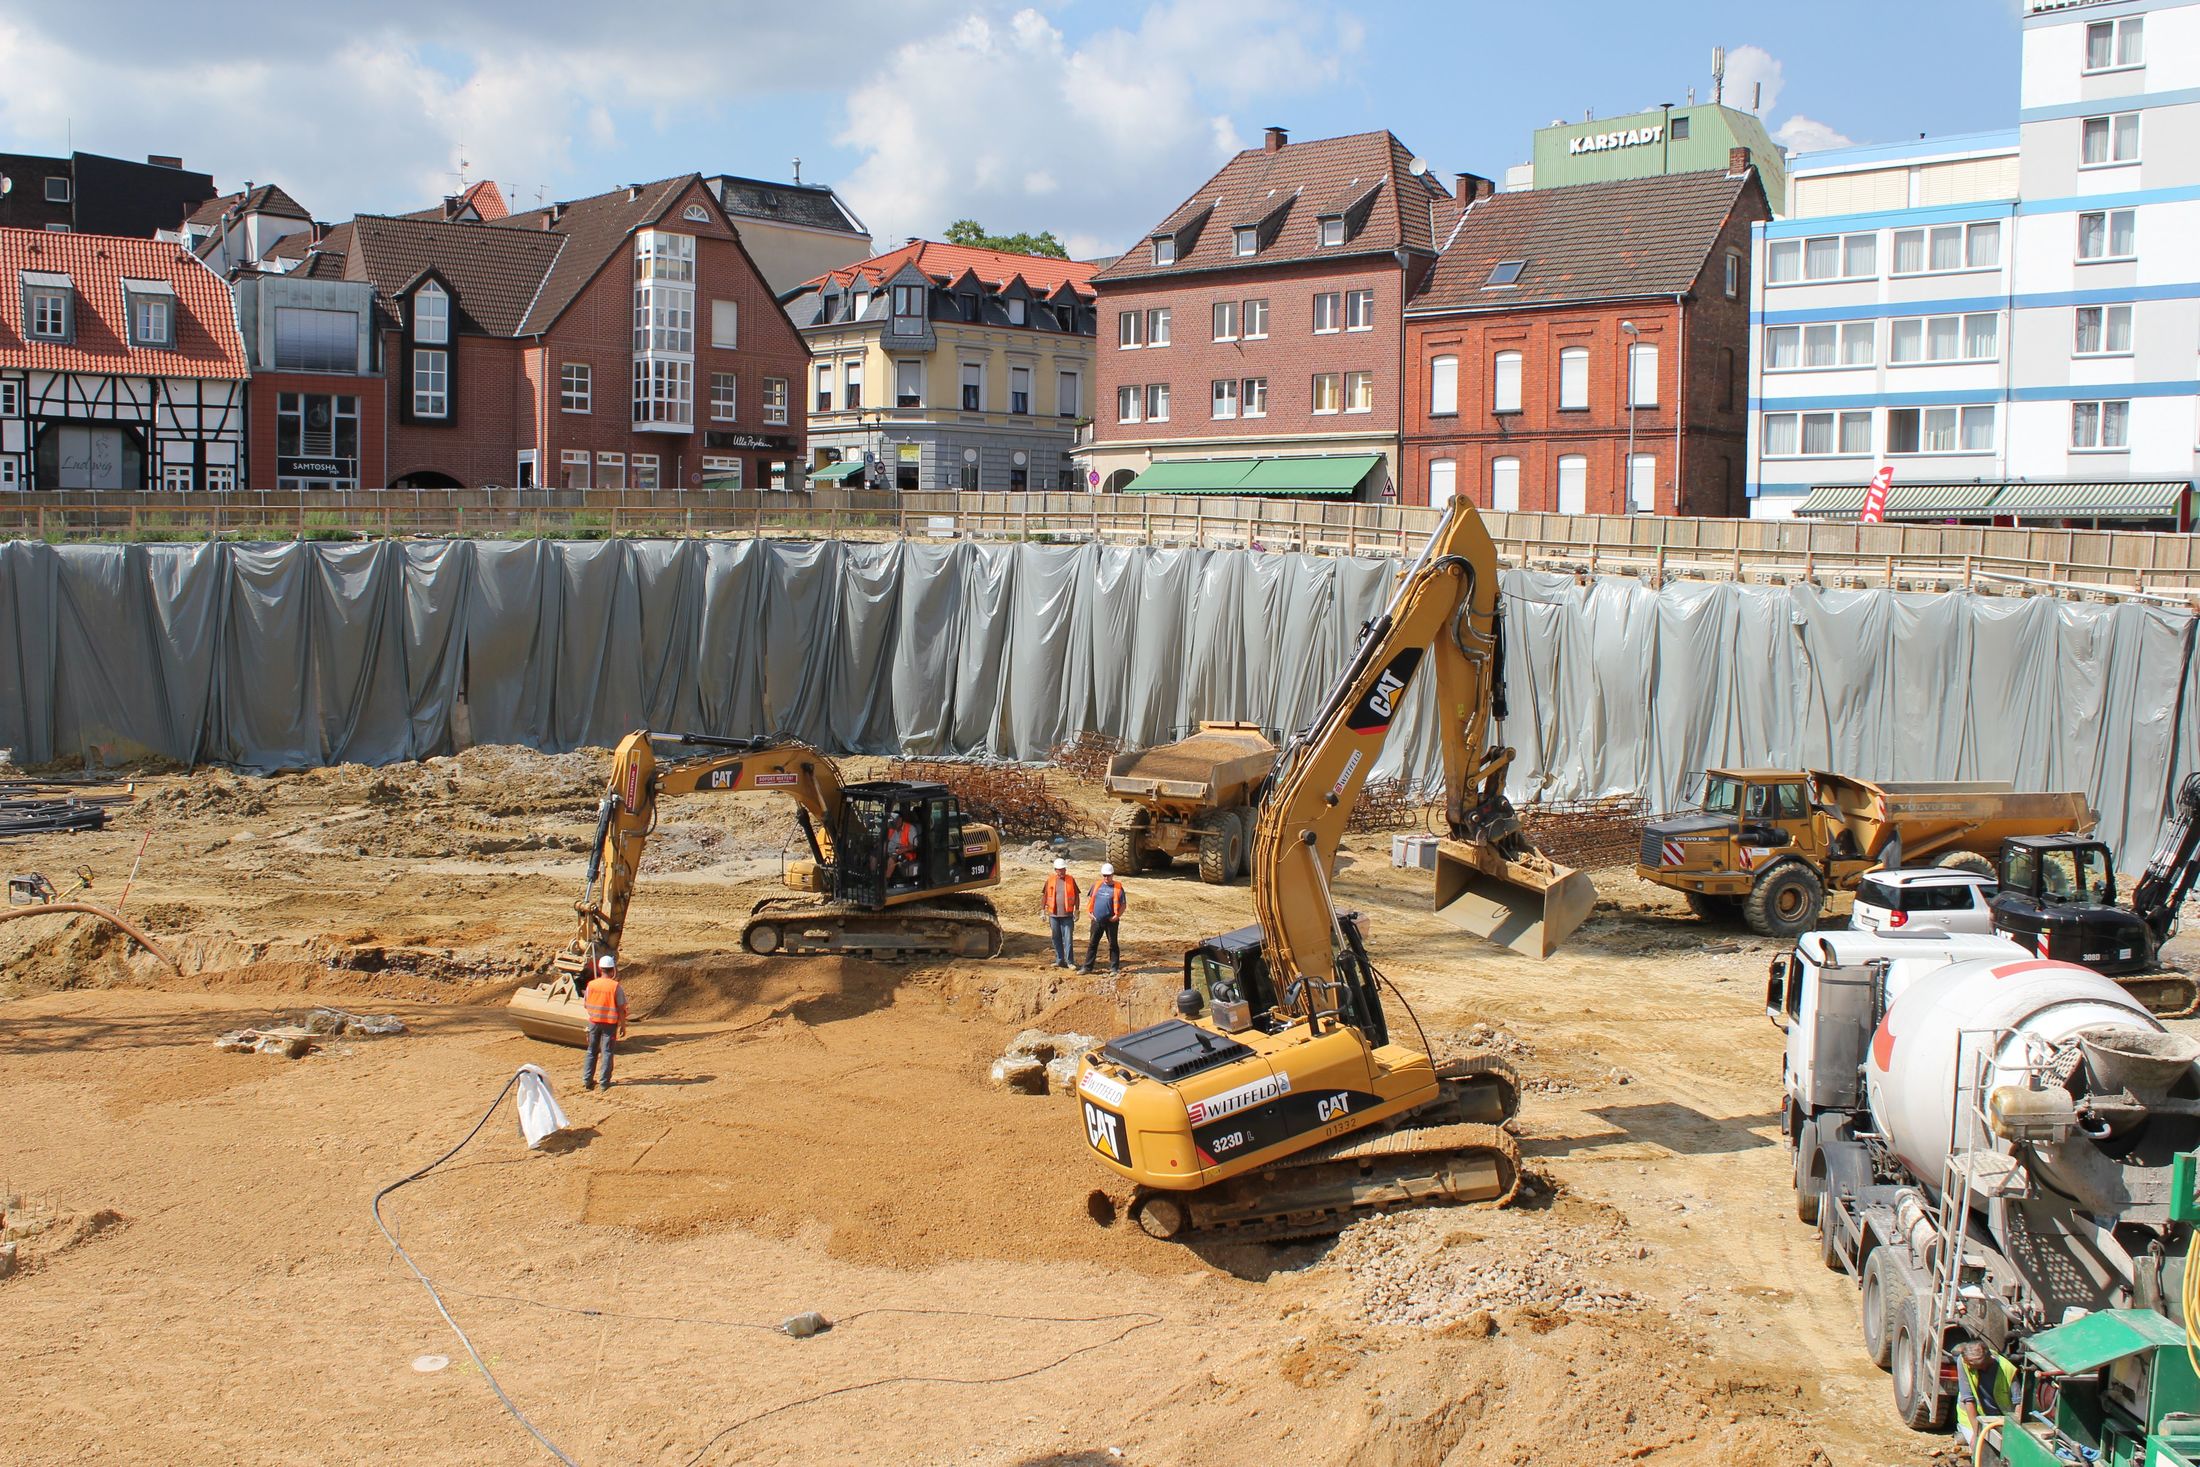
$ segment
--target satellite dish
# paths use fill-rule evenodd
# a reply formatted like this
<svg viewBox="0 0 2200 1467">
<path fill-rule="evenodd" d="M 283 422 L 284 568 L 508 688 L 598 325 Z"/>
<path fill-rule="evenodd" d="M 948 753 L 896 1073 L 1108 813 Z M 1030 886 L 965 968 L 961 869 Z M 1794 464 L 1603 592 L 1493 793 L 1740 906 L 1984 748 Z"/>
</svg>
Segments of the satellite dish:
<svg viewBox="0 0 2200 1467">
<path fill-rule="evenodd" d="M 1416 155 L 1410 162 L 1410 173 L 1416 177 L 1425 176 L 1430 168 L 1426 159 Z"/>
</svg>

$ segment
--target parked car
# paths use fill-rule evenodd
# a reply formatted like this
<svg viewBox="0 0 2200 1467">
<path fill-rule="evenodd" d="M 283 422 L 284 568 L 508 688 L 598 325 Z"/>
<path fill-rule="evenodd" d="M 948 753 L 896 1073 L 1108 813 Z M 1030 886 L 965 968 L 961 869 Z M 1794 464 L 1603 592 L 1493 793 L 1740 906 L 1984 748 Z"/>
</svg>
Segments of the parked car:
<svg viewBox="0 0 2200 1467">
<path fill-rule="evenodd" d="M 1995 880 L 1971 871 L 1931 867 L 1877 872 L 1862 878 L 1857 888 L 1850 924 L 1855 929 L 1878 933 L 1899 933 L 1921 930 L 1990 935 L 1995 929 L 1991 900 L 1996 890 Z"/>
</svg>

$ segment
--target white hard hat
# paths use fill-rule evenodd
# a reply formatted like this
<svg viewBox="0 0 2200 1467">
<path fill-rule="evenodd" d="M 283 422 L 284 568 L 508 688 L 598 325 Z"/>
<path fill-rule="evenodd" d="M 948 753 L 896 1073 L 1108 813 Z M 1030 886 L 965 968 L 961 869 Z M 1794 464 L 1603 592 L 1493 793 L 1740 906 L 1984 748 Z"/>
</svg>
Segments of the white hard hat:
<svg viewBox="0 0 2200 1467">
<path fill-rule="evenodd" d="M 1053 862 L 1053 869 L 1060 871 L 1067 869 L 1067 864 L 1065 859 L 1057 858 Z"/>
<path fill-rule="evenodd" d="M 607 953 L 599 957 L 597 964 L 598 969 L 612 969 L 616 967 L 616 958 L 612 955 Z"/>
<path fill-rule="evenodd" d="M 1115 873 L 1114 867 L 1108 863 L 1103 863 L 1100 869 L 1101 876 L 1113 876 Z"/>
</svg>

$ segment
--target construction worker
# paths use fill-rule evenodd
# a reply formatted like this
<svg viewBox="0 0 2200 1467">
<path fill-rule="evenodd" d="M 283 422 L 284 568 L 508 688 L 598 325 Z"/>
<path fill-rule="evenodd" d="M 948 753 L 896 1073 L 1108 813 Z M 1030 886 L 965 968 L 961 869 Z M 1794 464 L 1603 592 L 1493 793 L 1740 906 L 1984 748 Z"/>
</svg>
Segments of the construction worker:
<svg viewBox="0 0 2200 1467">
<path fill-rule="evenodd" d="M 626 1036 L 628 1003 L 617 974 L 615 957 L 607 953 L 597 958 L 596 975 L 588 984 L 584 998 L 584 1007 L 588 1024 L 588 1036 L 584 1074 L 584 1089 L 598 1089 L 596 1075 L 598 1055 L 602 1060 L 601 1089 L 611 1089 L 615 1043 Z"/>
<path fill-rule="evenodd" d="M 1120 974 L 1120 956 L 1118 938 L 1119 923 L 1126 908 L 1126 894 L 1111 864 L 1103 864 L 1100 869 L 1100 878 L 1093 889 L 1089 905 L 1090 926 L 1085 961 L 1078 971 L 1088 973 L 1093 971 L 1100 942 L 1104 934 L 1109 948 L 1112 972 Z"/>
<path fill-rule="evenodd" d="M 1982 1432 L 1992 1441 L 1998 1443 L 1998 1430 L 2010 1415 L 2015 1396 L 2015 1366 L 1992 1351 L 1982 1342 L 1974 1340 L 1966 1342 L 1958 1353 L 1956 1421 L 1960 1438 L 1978 1454 Z"/>
<path fill-rule="evenodd" d="M 917 833 L 905 810 L 896 810 L 890 820 L 888 830 L 889 882 L 901 884 L 915 884 L 919 879 L 917 855 Z"/>
<path fill-rule="evenodd" d="M 1064 860 L 1057 857 L 1044 887 L 1042 907 L 1049 920 L 1050 933 L 1056 968 L 1071 969 L 1074 961 L 1074 933 L 1079 897 L 1079 889 Z"/>
</svg>

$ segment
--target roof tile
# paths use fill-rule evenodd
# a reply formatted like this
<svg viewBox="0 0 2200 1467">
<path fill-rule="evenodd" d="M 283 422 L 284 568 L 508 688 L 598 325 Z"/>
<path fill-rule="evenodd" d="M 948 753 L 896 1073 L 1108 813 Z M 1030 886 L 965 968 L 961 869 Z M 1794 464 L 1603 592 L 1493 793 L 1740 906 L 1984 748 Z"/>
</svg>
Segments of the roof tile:
<svg viewBox="0 0 2200 1467">
<path fill-rule="evenodd" d="M 1034 293 L 1045 297 L 1066 283 L 1087 297 L 1094 295 L 1090 282 L 1099 268 L 1092 263 L 1066 260 L 1048 256 L 1026 255 L 934 241 L 921 240 L 808 280 L 796 290 L 818 290 L 829 284 L 844 286 L 859 280 L 875 290 L 913 261 L 924 274 L 945 285 L 969 272 L 996 290 L 1020 276 Z"/>
<path fill-rule="evenodd" d="M 249 373 L 229 290 L 220 278 L 179 245 L 143 238 L 0 227 L 0 367 L 137 376 L 242 379 Z M 64 273 L 70 277 L 75 297 L 75 336 L 68 344 L 25 337 L 20 271 Z M 169 281 L 177 296 L 174 349 L 129 346 L 122 283 L 126 279 Z"/>
<path fill-rule="evenodd" d="M 327 251 L 345 231 L 346 277 L 372 281 L 380 305 L 394 317 L 393 300 L 424 272 L 432 269 L 448 281 L 455 292 L 459 328 L 493 336 L 522 336 L 528 312 L 569 241 L 561 233 L 490 228 L 475 224 L 363 215 L 348 226 L 338 226 L 322 244 Z"/>
</svg>

